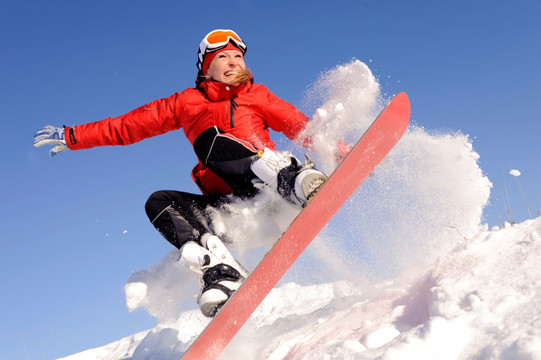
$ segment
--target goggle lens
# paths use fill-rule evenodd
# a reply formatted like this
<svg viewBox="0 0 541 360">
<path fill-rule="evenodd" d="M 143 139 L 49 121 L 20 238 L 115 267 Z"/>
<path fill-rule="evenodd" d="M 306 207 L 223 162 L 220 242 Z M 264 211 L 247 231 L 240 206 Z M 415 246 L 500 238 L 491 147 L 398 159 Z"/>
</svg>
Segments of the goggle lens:
<svg viewBox="0 0 541 360">
<path fill-rule="evenodd" d="M 242 42 L 242 41 L 238 36 L 237 34 L 231 31 L 223 31 L 219 30 L 213 32 L 207 36 L 207 42 L 212 45 L 217 44 L 221 44 L 225 42 L 228 42 L 230 37 L 237 41 L 238 42 Z"/>
</svg>

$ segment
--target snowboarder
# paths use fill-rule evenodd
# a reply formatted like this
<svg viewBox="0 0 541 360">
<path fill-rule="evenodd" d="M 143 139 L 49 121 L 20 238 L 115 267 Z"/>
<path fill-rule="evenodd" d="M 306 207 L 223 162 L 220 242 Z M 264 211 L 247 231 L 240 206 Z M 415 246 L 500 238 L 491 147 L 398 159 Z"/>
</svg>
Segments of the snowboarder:
<svg viewBox="0 0 541 360">
<path fill-rule="evenodd" d="M 212 317 L 248 275 L 246 270 L 233 258 L 219 238 L 214 234 L 208 212 L 209 207 L 217 208 L 236 197 L 253 197 L 261 186 L 268 186 L 293 203 L 303 207 L 327 177 L 308 160 L 303 164 L 288 152 L 277 151 L 267 128 L 284 133 L 290 139 L 306 147 L 310 145 L 310 139 L 299 137 L 309 119 L 290 104 L 274 95 L 263 85 L 254 83 L 252 74 L 243 61 L 247 46 L 233 30 L 218 29 L 207 34 L 201 42 L 198 50 L 196 86 L 140 107 L 124 115 L 87 124 L 65 127 L 46 126 L 34 136 L 34 146 L 53 145 L 51 156 L 65 150 L 76 150 L 107 145 L 126 145 L 182 128 L 193 147 L 199 161 L 192 172 L 192 177 L 201 190 L 202 196 L 178 191 L 158 191 L 152 194 L 146 202 L 145 209 L 150 221 L 165 239 L 179 249 L 179 262 L 200 275 L 201 291 L 197 301 L 203 314 Z"/>
</svg>

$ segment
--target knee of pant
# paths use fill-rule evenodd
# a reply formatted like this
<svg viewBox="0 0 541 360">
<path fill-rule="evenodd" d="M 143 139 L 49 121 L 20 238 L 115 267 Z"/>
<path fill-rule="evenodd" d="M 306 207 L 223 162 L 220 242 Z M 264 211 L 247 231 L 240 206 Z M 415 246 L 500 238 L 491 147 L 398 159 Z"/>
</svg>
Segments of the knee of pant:
<svg viewBox="0 0 541 360">
<path fill-rule="evenodd" d="M 150 195 L 145 204 L 145 211 L 148 217 L 151 219 L 155 218 L 157 214 L 158 213 L 163 210 L 163 206 L 160 207 L 159 204 L 163 202 L 163 192 L 161 191 L 156 191 Z"/>
</svg>

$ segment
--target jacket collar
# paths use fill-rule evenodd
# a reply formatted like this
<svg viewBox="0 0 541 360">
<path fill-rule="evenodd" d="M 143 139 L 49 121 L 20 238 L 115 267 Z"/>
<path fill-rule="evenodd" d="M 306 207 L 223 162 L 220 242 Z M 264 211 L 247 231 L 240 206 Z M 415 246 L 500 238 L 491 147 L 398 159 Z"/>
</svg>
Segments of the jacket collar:
<svg viewBox="0 0 541 360">
<path fill-rule="evenodd" d="M 232 99 L 236 97 L 243 92 L 249 92 L 252 85 L 252 81 L 238 86 L 227 85 L 227 84 L 213 80 L 208 80 L 199 84 L 199 88 L 204 92 L 211 101 L 224 101 Z"/>
</svg>

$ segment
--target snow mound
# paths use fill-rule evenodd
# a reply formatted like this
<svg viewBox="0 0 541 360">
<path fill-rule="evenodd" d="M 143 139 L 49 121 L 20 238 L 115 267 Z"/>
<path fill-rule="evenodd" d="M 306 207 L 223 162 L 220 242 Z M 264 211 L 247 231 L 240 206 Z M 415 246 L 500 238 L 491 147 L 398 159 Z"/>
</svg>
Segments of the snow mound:
<svg viewBox="0 0 541 360">
<path fill-rule="evenodd" d="M 541 269 L 538 264 L 541 253 L 541 218 L 497 230 L 482 232 L 470 239 L 466 239 L 442 257 L 423 273 L 413 278 L 379 284 L 377 296 L 368 298 L 351 282 L 340 281 L 333 283 L 303 286 L 289 282 L 274 289 L 222 354 L 221 359 L 387 359 L 541 359 L 541 299 L 538 295 L 541 290 Z M 175 323 L 158 326 L 152 330 L 131 336 L 114 343 L 67 357 L 62 360 L 117 359 L 122 360 L 178 359 L 206 324 L 196 310 L 182 313 Z"/>
<path fill-rule="evenodd" d="M 541 359 L 541 323 L 540 319 L 541 299 L 537 295 L 541 289 L 541 272 L 536 264 L 541 254 L 541 218 L 494 232 L 484 232 L 470 240 L 466 240 L 443 257 L 421 276 L 410 282 L 385 285 L 375 298 L 355 304 L 351 307 L 336 311 L 325 321 L 307 321 L 305 327 L 293 331 L 305 336 L 291 341 L 295 334 L 281 337 L 278 344 L 288 344 L 288 351 L 279 350 L 283 355 L 275 359 L 347 358 L 356 359 L 462 359 L 466 358 L 487 359 Z M 277 352 L 270 345 L 266 353 L 270 359 Z"/>
</svg>

